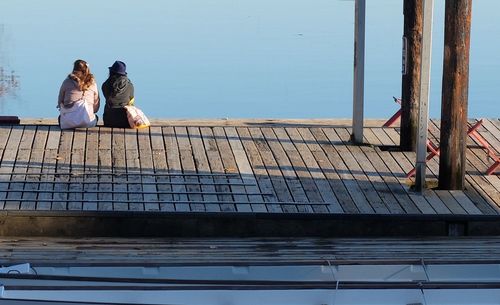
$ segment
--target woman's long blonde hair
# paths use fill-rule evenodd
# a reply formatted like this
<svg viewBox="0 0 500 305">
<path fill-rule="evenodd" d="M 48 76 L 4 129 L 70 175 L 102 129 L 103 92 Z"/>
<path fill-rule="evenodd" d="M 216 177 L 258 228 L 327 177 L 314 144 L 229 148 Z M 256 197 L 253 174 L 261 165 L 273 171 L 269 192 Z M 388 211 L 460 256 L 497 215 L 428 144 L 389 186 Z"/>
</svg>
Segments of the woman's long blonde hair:
<svg viewBox="0 0 500 305">
<path fill-rule="evenodd" d="M 93 74 L 90 73 L 90 70 L 86 61 L 82 60 L 79 59 L 74 62 L 73 72 L 68 77 L 76 81 L 80 90 L 83 91 L 87 90 L 91 85 L 95 82 Z"/>
</svg>

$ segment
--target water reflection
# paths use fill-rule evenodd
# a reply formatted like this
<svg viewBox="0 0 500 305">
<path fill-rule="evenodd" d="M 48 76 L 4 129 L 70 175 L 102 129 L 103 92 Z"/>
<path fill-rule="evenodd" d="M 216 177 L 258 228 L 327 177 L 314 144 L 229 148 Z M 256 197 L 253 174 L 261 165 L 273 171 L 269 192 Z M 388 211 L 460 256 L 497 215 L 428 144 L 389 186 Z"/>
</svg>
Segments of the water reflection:
<svg viewBox="0 0 500 305">
<path fill-rule="evenodd" d="M 4 68 L 0 66 L 0 97 L 2 97 L 8 94 L 15 94 L 16 89 L 19 87 L 19 76 L 17 75 L 16 74 L 14 70 L 9 71 L 11 72 L 6 72 Z"/>
<path fill-rule="evenodd" d="M 9 66 L 9 57 L 6 48 L 11 42 L 6 34 L 5 27 L 3 24 L 0 24 L 0 102 L 3 104 L 5 101 L 3 97 L 10 95 L 16 96 L 14 95 L 19 87 L 19 75 L 17 75 L 16 71 Z"/>
</svg>

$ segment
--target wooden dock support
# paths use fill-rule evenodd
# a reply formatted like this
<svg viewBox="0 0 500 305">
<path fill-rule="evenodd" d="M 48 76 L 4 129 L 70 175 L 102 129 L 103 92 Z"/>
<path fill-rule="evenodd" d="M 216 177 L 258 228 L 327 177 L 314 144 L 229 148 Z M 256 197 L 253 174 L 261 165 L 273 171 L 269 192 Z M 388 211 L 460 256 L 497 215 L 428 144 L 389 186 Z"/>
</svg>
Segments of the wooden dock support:
<svg viewBox="0 0 500 305">
<path fill-rule="evenodd" d="M 415 187 L 416 191 L 422 194 L 425 187 L 427 147 L 428 131 L 429 102 L 430 82 L 431 53 L 432 47 L 432 35 L 433 13 L 434 0 L 423 0 L 423 23 L 422 46 L 421 60 L 420 77 L 420 86 L 418 120 L 418 127 L 416 157 L 416 174 Z"/>
<path fill-rule="evenodd" d="M 365 22 L 366 0 L 355 0 L 355 16 L 354 51 L 354 69 L 353 92 L 353 125 L 351 137 L 352 142 L 359 144 L 363 143 L 364 113 L 364 70 L 365 48 Z"/>
<path fill-rule="evenodd" d="M 467 124 L 468 92 L 469 68 L 470 35 L 472 0 L 446 0 L 445 11 L 445 28 L 443 70 L 441 128 L 440 132 L 441 150 L 439 168 L 439 188 L 449 190 L 464 190 L 465 182 Z"/>
<path fill-rule="evenodd" d="M 416 151 L 416 144 L 418 121 L 418 105 L 420 90 L 420 70 L 422 46 L 423 16 L 423 0 L 405 0 L 403 3 L 404 25 L 403 48 L 402 90 L 401 97 L 401 111 L 402 109 L 401 121 L 400 146 L 403 151 Z"/>
</svg>

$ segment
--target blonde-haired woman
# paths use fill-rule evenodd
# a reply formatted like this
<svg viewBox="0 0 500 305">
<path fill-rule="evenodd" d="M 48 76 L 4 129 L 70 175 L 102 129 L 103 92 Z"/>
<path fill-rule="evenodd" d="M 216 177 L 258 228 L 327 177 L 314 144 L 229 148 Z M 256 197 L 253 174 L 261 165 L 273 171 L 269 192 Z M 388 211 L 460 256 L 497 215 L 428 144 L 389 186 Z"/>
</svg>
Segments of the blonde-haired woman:
<svg viewBox="0 0 500 305">
<path fill-rule="evenodd" d="M 81 127 L 92 127 L 96 126 L 98 118 L 95 114 L 99 109 L 100 105 L 100 100 L 96 82 L 90 71 L 88 64 L 83 60 L 75 60 L 73 70 L 63 82 L 59 91 L 58 106 L 60 112 L 59 123 L 61 129 L 65 129 Z"/>
</svg>

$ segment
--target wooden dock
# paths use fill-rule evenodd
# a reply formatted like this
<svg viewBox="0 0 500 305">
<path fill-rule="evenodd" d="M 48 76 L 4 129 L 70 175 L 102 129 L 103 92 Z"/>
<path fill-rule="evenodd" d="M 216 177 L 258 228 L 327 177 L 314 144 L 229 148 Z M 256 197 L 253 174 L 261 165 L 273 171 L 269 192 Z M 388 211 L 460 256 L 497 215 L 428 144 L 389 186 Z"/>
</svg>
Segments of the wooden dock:
<svg viewBox="0 0 500 305">
<path fill-rule="evenodd" d="M 193 214 L 216 213 L 273 215 L 280 214 L 344 215 L 460 217 L 471 216 L 500 216 L 500 176 L 484 174 L 493 162 L 475 140 L 469 136 L 467 155 L 467 189 L 463 191 L 428 190 L 422 197 L 409 190 L 412 180 L 405 177 L 415 163 L 415 154 L 397 151 L 399 128 L 381 128 L 382 121 L 369 121 L 364 133 L 367 146 L 356 146 L 349 144 L 350 122 L 342 120 L 257 120 L 155 121 L 151 128 L 138 130 L 101 127 L 61 131 L 54 121 L 25 121 L 20 125 L 0 126 L 0 209 L 7 215 L 45 215 L 49 212 L 76 215 L 80 213 L 110 213 Z M 485 120 L 478 133 L 500 154 L 500 119 Z M 432 184 L 437 181 L 438 157 L 428 163 L 428 180 Z M 437 122 L 431 122 L 430 137 L 437 144 L 439 133 Z"/>
</svg>

